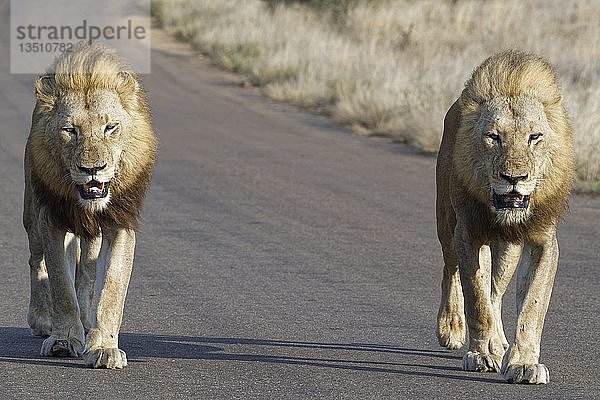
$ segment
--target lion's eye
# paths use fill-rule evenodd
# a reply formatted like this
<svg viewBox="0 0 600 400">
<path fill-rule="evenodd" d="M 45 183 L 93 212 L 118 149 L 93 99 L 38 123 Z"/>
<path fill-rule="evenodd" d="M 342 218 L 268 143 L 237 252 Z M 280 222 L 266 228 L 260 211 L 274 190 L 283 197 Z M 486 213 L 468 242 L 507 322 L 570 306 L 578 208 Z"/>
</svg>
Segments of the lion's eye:
<svg viewBox="0 0 600 400">
<path fill-rule="evenodd" d="M 499 134 L 492 132 L 490 133 L 488 133 L 487 136 L 489 138 L 496 142 L 497 142 L 501 139 L 500 138 Z"/>
<path fill-rule="evenodd" d="M 104 131 L 105 134 L 107 135 L 111 134 L 115 131 L 117 130 L 119 124 L 116 122 L 112 123 L 110 123 L 106 124 Z"/>
<path fill-rule="evenodd" d="M 529 138 L 529 142 L 530 144 L 539 140 L 543 135 L 541 133 L 537 133 L 535 134 L 531 134 Z"/>
<path fill-rule="evenodd" d="M 77 136 L 77 129 L 71 126 L 66 126 L 60 129 L 65 133 L 67 134 L 72 138 L 76 138 Z"/>
</svg>

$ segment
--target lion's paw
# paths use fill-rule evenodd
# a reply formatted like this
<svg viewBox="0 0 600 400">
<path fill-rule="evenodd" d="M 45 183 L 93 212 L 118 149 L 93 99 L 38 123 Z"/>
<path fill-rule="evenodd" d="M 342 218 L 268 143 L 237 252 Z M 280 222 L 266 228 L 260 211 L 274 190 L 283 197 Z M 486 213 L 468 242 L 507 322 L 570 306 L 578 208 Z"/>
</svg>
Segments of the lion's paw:
<svg viewBox="0 0 600 400">
<path fill-rule="evenodd" d="M 502 374 L 504 379 L 511 383 L 545 384 L 549 382 L 549 372 L 547 368 L 544 364 L 511 364 Z"/>
<path fill-rule="evenodd" d="M 454 350 L 462 348 L 465 342 L 466 336 L 466 331 L 464 317 L 463 315 L 457 313 L 455 314 L 443 314 L 438 317 L 438 340 L 440 345 L 450 350 Z"/>
<path fill-rule="evenodd" d="M 450 350 L 456 350 L 462 348 L 465 342 L 466 331 L 459 329 L 454 329 L 450 326 L 444 326 L 440 328 L 438 334 L 438 340 L 440 345 Z"/>
<path fill-rule="evenodd" d="M 127 366 L 127 359 L 126 354 L 123 350 L 116 348 L 111 348 L 97 347 L 87 350 L 83 355 L 86 366 L 93 368 L 121 369 Z"/>
<path fill-rule="evenodd" d="M 463 358 L 463 370 L 467 371 L 482 372 L 500 372 L 500 358 L 492 354 L 483 354 L 476 352 L 470 351 L 465 354 Z"/>
<path fill-rule="evenodd" d="M 51 336 L 43 341 L 41 349 L 41 356 L 58 357 L 78 357 L 81 355 L 83 347 L 82 342 L 75 338 L 59 338 Z"/>
<path fill-rule="evenodd" d="M 50 337 L 52 330 L 52 324 L 49 316 L 43 317 L 39 316 L 35 316 L 30 313 L 27 319 L 29 325 L 31 329 L 31 335 L 38 337 Z"/>
</svg>

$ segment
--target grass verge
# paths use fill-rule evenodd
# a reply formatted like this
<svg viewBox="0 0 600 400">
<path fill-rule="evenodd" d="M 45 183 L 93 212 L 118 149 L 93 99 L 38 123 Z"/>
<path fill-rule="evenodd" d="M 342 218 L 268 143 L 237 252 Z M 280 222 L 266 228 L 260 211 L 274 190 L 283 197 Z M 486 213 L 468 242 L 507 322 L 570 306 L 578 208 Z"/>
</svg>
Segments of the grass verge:
<svg viewBox="0 0 600 400">
<path fill-rule="evenodd" d="M 595 0 L 568 1 L 554 0 L 369 0 L 154 0 L 152 9 L 167 31 L 179 39 L 187 41 L 222 67 L 243 75 L 251 84 L 262 87 L 266 94 L 276 100 L 291 102 L 311 110 L 323 113 L 363 134 L 385 136 L 408 143 L 427 153 L 435 153 L 439 145 L 444 114 L 458 95 L 474 67 L 491 54 L 505 48 L 516 48 L 541 54 L 557 66 L 568 107 L 574 122 L 578 173 L 578 191 L 600 193 L 600 69 L 596 61 L 600 59 L 600 3 Z"/>
</svg>

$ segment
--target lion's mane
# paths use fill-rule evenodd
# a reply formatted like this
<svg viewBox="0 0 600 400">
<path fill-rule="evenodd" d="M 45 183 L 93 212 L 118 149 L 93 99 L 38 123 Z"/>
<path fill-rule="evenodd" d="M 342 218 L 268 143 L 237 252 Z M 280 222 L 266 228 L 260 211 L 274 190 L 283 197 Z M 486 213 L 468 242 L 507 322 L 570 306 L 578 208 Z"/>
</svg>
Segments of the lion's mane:
<svg viewBox="0 0 600 400">
<path fill-rule="evenodd" d="M 93 237 L 98 235 L 102 228 L 136 228 L 143 199 L 149 184 L 156 155 L 156 138 L 153 131 L 146 96 L 140 80 L 128 63 L 113 50 L 99 44 L 79 44 L 75 49 L 60 56 L 48 70 L 44 78 L 36 81 L 36 93 L 37 101 L 32 117 L 32 129 L 26 148 L 25 163 L 26 173 L 40 206 L 45 207 L 55 225 L 83 237 Z M 86 210 L 78 205 L 76 188 L 66 177 L 68 169 L 53 150 L 59 146 L 57 136 L 48 134 L 48 122 L 56 111 L 57 100 L 69 93 L 78 92 L 85 94 L 98 89 L 112 91 L 117 94 L 123 107 L 133 120 L 133 131 L 128 132 L 128 141 L 124 147 L 118 166 L 118 173 L 111 184 L 111 199 L 107 207 L 98 213 Z"/>
<path fill-rule="evenodd" d="M 550 224 L 556 224 L 567 207 L 574 178 L 575 167 L 573 162 L 572 127 L 566 110 L 562 101 L 562 97 L 555 72 L 550 64 L 540 57 L 511 50 L 500 53 L 489 58 L 476 68 L 471 77 L 467 82 L 458 101 L 460 109 L 460 122 L 455 139 L 453 159 L 453 177 L 468 194 L 472 227 L 479 227 L 483 230 L 499 235 L 508 241 L 516 241 L 541 231 Z M 473 131 L 479 117 L 481 105 L 495 98 L 529 96 L 541 102 L 550 126 L 559 137 L 548 150 L 548 156 L 552 164 L 534 192 L 531 201 L 532 215 L 521 224 L 510 226 L 501 226 L 495 221 L 495 217 L 489 207 L 490 199 L 489 183 L 486 176 L 475 166 L 482 156 L 478 154 Z"/>
</svg>

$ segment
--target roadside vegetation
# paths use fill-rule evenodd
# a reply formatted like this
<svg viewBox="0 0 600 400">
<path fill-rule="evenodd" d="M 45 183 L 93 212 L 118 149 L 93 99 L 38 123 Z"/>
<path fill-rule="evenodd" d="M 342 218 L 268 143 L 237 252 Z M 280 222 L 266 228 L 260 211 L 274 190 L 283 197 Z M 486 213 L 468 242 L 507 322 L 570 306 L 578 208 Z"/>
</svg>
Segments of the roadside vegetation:
<svg viewBox="0 0 600 400">
<path fill-rule="evenodd" d="M 547 58 L 557 67 L 566 101 L 575 126 L 579 191 L 600 193 L 600 23 L 600 1 L 589 0 L 311 0 L 155 0 L 152 10 L 167 31 L 179 39 L 187 41 L 223 68 L 241 74 L 248 83 L 259 87 L 273 99 L 293 103 L 328 116 L 362 134 L 384 136 L 408 143 L 427 153 L 434 153 L 439 145 L 444 114 L 458 95 L 474 67 L 494 52 L 508 48 L 516 48 L 537 53 Z"/>
</svg>

